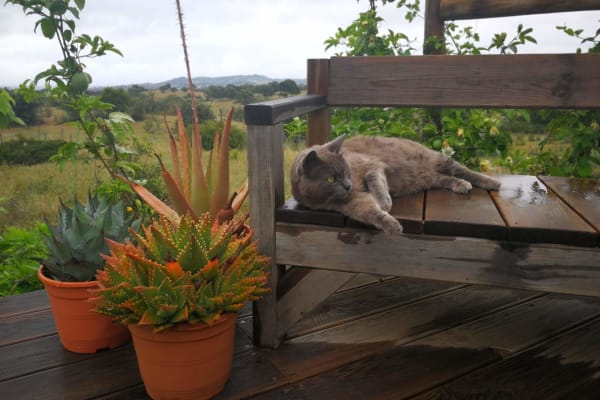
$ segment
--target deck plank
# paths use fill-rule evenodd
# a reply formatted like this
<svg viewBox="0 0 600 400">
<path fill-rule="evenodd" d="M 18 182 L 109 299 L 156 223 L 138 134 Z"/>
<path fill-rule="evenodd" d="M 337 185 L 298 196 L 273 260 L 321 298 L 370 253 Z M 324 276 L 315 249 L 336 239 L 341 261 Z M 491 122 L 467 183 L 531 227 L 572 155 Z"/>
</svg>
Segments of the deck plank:
<svg viewBox="0 0 600 400">
<path fill-rule="evenodd" d="M 18 295 L 19 301 L 17 302 L 13 300 L 15 296 L 0 297 L 0 319 L 12 317 L 17 315 L 49 309 L 48 298 L 45 290 L 38 290 Z"/>
<path fill-rule="evenodd" d="M 92 357 L 85 357 L 79 362 L 59 366 L 5 381 L 0 382 L 0 392 L 5 399 L 15 399 L 78 400 L 92 398 L 100 395 L 117 391 L 129 387 L 133 384 L 141 382 L 137 366 L 135 354 L 132 347 L 128 345 L 96 354 Z"/>
<path fill-rule="evenodd" d="M 506 236 L 506 226 L 488 192 L 479 188 L 473 188 L 469 194 L 465 195 L 457 194 L 447 190 L 436 189 L 427 191 L 425 213 L 424 230 L 426 234 L 458 236 L 465 236 L 498 240 L 504 240 Z"/>
<path fill-rule="evenodd" d="M 266 351 L 265 356 L 269 358 L 278 369 L 292 381 L 298 380 L 359 359 L 375 352 L 393 347 L 400 343 L 406 342 L 450 328 L 497 309 L 521 302 L 539 295 L 528 291 L 470 286 L 463 289 L 457 290 L 432 298 L 374 315 L 325 330 L 316 332 L 287 341 L 275 351 Z"/>
<path fill-rule="evenodd" d="M 501 362 L 475 372 L 422 395 L 417 399 L 454 399 L 468 397 L 487 398 L 501 395 L 505 398 L 526 399 L 532 398 L 564 400 L 569 399 L 588 400 L 597 399 L 600 392 L 600 343 L 597 339 L 600 334 L 600 319 L 594 322 L 569 332 L 558 338 L 542 344 Z"/>
<path fill-rule="evenodd" d="M 492 192 L 492 196 L 508 227 L 508 239 L 513 241 L 528 242 L 560 243 L 581 246 L 595 246 L 597 241 L 597 232 L 555 194 L 534 176 L 498 176 L 502 184 L 499 192 Z"/>
<path fill-rule="evenodd" d="M 288 332 L 288 338 L 292 338 L 358 319 L 409 303 L 418 301 L 464 287 L 465 285 L 446 282 L 405 278 L 394 278 L 374 285 L 334 294 L 321 305 L 309 313 Z"/>
<path fill-rule="evenodd" d="M 3 346 L 55 334 L 56 330 L 52 313 L 50 308 L 46 308 L 39 311 L 35 311 L 15 316 L 8 318 L 0 319 L 0 346 Z"/>
<path fill-rule="evenodd" d="M 90 354 L 77 354 L 64 350 L 61 345 L 58 336 L 54 334 L 49 336 L 34 339 L 0 347 L 0 359 L 2 362 L 0 365 L 0 381 L 12 379 L 20 376 L 37 372 L 67 364 L 76 363 L 94 356 Z"/>
<path fill-rule="evenodd" d="M 68 366 L 85 361 L 93 365 L 95 354 L 78 354 L 65 350 L 61 345 L 57 335 L 53 334 L 48 336 L 26 341 L 18 341 L 11 345 L 0 346 L 0 359 L 2 363 L 0 367 L 0 382 L 16 378 L 23 375 L 39 372 L 41 379 L 45 379 L 45 371 L 54 368 L 72 368 Z M 250 338 L 239 322 L 236 327 L 234 354 L 239 355 L 255 349 Z M 133 352 L 133 347 L 128 350 L 119 350 Z M 130 343 L 122 347 L 131 347 Z"/>
<path fill-rule="evenodd" d="M 252 398 L 264 400 L 285 398 L 289 400 L 342 398 L 347 399 L 400 399 L 414 396 L 425 390 L 495 362 L 499 362 L 507 356 L 521 351 L 600 314 L 600 302 L 560 295 L 551 295 L 534 299 L 445 331 L 368 356 L 362 359 L 282 388 Z M 470 396 L 440 397 L 431 398 L 490 398 L 486 396 L 474 397 Z M 507 398 L 529 398 L 519 396 Z M 526 375 L 522 368 L 521 375 Z"/>
</svg>

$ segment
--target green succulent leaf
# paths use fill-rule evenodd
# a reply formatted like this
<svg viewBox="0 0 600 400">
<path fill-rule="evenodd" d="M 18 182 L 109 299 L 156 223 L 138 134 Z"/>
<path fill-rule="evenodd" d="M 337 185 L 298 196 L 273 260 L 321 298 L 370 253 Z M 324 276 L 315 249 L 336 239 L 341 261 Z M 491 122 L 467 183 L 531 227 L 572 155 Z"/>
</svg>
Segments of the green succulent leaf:
<svg viewBox="0 0 600 400">
<path fill-rule="evenodd" d="M 109 248 L 105 239 L 122 242 L 130 237 L 129 230 L 139 227 L 141 221 L 130 218 L 126 218 L 122 202 L 112 202 L 107 197 L 96 195 L 90 195 L 85 206 L 75 198 L 72 209 L 60 199 L 57 225 L 47 224 L 50 232 L 44 238 L 50 254 L 49 258 L 41 261 L 56 279 L 66 281 L 87 281 L 95 279 L 96 272 L 104 267 L 104 261 L 101 254 L 109 254 Z"/>
<path fill-rule="evenodd" d="M 118 321 L 153 326 L 157 332 L 175 324 L 200 322 L 211 324 L 224 312 L 233 312 L 239 309 L 245 301 L 257 299 L 261 294 L 257 289 L 265 291 L 267 259 L 259 255 L 255 244 L 250 242 L 251 232 L 238 236 L 239 221 L 213 226 L 210 216 L 206 214 L 196 220 L 187 214 L 177 223 L 163 216 L 142 227 L 139 233 L 135 233 L 136 244 L 110 242 L 110 254 L 105 257 L 106 263 L 105 270 L 97 274 L 101 289 L 97 291 L 96 310 Z"/>
</svg>

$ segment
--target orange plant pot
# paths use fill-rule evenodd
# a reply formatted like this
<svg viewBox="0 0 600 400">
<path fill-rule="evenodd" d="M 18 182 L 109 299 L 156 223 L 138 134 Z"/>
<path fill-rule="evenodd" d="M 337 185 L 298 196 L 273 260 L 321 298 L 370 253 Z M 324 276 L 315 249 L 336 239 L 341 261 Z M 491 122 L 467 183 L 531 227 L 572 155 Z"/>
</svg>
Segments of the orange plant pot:
<svg viewBox="0 0 600 400">
<path fill-rule="evenodd" d="M 91 294 L 88 290 L 97 288 L 97 281 L 83 282 L 62 282 L 48 278 L 43 271 L 45 267 L 41 266 L 38 270 L 38 278 L 43 284 L 48 294 L 56 326 L 60 341 L 64 348 L 74 353 L 95 353 L 100 350 L 115 348 L 129 342 L 131 336 L 126 326 L 114 323 L 111 319 L 92 310 L 93 306 L 88 300 Z"/>
<path fill-rule="evenodd" d="M 204 324 L 183 324 L 156 334 L 150 326 L 129 325 L 141 375 L 148 395 L 154 399 L 172 399 L 187 400 L 208 399 L 222 391 L 231 373 L 235 332 L 236 313 L 223 314 L 211 327 Z"/>
</svg>

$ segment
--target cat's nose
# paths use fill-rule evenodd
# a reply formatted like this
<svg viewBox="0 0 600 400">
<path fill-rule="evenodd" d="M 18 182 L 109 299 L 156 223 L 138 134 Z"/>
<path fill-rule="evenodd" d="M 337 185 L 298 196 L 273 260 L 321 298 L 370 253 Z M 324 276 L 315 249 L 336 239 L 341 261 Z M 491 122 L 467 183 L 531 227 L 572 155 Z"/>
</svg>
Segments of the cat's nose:
<svg viewBox="0 0 600 400">
<path fill-rule="evenodd" d="M 350 191 L 352 187 L 352 186 L 351 182 L 343 182 L 342 184 L 343 188 L 347 191 Z"/>
</svg>

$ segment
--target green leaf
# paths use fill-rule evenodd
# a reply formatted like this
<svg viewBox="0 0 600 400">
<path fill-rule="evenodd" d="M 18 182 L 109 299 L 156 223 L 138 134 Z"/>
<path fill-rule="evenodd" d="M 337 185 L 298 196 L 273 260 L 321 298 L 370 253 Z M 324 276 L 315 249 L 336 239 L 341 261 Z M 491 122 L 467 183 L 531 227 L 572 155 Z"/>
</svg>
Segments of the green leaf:
<svg viewBox="0 0 600 400">
<path fill-rule="evenodd" d="M 113 122 L 121 123 L 124 122 L 133 123 L 135 122 L 131 116 L 125 113 L 119 112 L 111 112 L 109 115 L 109 120 Z"/>
<path fill-rule="evenodd" d="M 85 0 L 74 0 L 74 2 L 79 10 L 82 10 L 85 6 Z"/>
<path fill-rule="evenodd" d="M 57 0 L 51 1 L 48 7 L 52 15 L 56 15 L 60 16 L 64 15 L 68 8 L 68 1 Z"/>
<path fill-rule="evenodd" d="M 591 176 L 593 172 L 593 168 L 591 163 L 590 163 L 588 158 L 584 158 L 580 159 L 576 166 L 576 175 L 579 177 L 589 177 Z"/>
<path fill-rule="evenodd" d="M 57 27 L 55 21 L 51 18 L 45 18 L 41 20 L 41 27 L 43 35 L 48 38 L 51 39 L 55 36 Z"/>
</svg>

